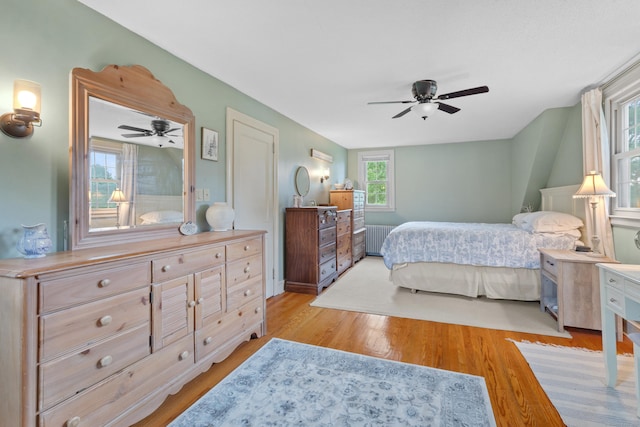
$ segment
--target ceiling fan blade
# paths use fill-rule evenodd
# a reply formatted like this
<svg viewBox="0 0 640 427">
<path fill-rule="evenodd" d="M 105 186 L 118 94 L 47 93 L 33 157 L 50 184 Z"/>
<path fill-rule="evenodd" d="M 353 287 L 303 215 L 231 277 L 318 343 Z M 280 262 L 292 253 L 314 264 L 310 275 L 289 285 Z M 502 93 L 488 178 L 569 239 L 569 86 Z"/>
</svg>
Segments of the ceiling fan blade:
<svg viewBox="0 0 640 427">
<path fill-rule="evenodd" d="M 145 137 L 152 136 L 152 134 L 148 133 L 138 133 L 136 134 L 122 134 L 122 136 L 128 138 L 141 137 Z"/>
<path fill-rule="evenodd" d="M 180 129 L 182 128 L 172 128 L 174 129 L 170 129 L 165 132 L 165 134 L 167 134 L 175 131 Z"/>
<path fill-rule="evenodd" d="M 411 101 L 409 100 L 405 101 L 391 101 L 373 102 L 368 102 L 369 105 L 374 104 L 387 104 L 404 103 L 413 103 L 417 101 L 413 100 Z"/>
<path fill-rule="evenodd" d="M 456 113 L 457 112 L 461 109 L 450 105 L 439 102 L 435 102 L 438 104 L 438 109 L 447 113 L 452 114 Z"/>
<path fill-rule="evenodd" d="M 139 128 L 127 125 L 121 125 L 117 127 L 120 129 L 122 129 L 134 131 L 145 133 L 151 132 L 150 130 Z"/>
<path fill-rule="evenodd" d="M 414 107 L 409 107 L 396 115 L 392 117 L 393 119 L 401 117 L 408 113 Z"/>
<path fill-rule="evenodd" d="M 435 99 L 449 99 L 478 94 L 488 92 L 489 88 L 486 86 L 479 86 L 481 87 L 472 88 L 464 90 L 453 92 L 446 94 L 440 95 Z"/>
</svg>

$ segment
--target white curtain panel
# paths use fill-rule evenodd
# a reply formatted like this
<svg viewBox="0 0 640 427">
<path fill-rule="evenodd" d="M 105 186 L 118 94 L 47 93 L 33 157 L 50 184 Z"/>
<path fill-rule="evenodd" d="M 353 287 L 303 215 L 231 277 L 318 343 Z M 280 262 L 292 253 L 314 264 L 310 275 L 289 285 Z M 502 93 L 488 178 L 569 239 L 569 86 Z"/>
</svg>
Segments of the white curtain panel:
<svg viewBox="0 0 640 427">
<path fill-rule="evenodd" d="M 596 88 L 584 93 L 582 97 L 583 164 L 584 174 L 594 171 L 600 172 L 606 184 L 610 189 L 610 175 L 609 158 L 610 154 L 609 141 L 602 103 L 602 89 Z M 609 258 L 615 259 L 612 230 L 609 218 L 609 199 L 602 198 L 597 205 L 596 222 L 597 234 L 600 238 L 602 250 Z M 589 199 L 584 199 L 586 204 L 586 227 L 589 240 L 594 233 L 592 229 L 592 210 L 589 204 Z"/>
</svg>

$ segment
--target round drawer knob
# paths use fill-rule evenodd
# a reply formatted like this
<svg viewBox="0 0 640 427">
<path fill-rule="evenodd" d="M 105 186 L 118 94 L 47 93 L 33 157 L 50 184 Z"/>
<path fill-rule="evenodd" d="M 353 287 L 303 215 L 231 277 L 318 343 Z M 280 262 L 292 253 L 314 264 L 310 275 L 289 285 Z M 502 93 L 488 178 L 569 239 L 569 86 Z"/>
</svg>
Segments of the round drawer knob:
<svg viewBox="0 0 640 427">
<path fill-rule="evenodd" d="M 112 321 L 112 316 L 108 315 L 101 317 L 98 322 L 99 326 L 105 326 L 109 325 Z"/>
<path fill-rule="evenodd" d="M 222 253 L 219 252 L 215 254 L 215 258 L 219 259 L 220 258 L 222 257 Z"/>
<path fill-rule="evenodd" d="M 111 284 L 111 280 L 109 279 L 103 279 L 99 281 L 98 286 L 102 288 L 109 286 Z"/>
<path fill-rule="evenodd" d="M 99 367 L 105 367 L 111 364 L 113 360 L 112 356 L 110 355 L 108 355 L 100 359 L 99 363 Z"/>
<path fill-rule="evenodd" d="M 248 251 L 250 248 L 249 244 L 248 246 L 247 244 L 244 248 L 245 251 Z"/>
<path fill-rule="evenodd" d="M 210 336 L 206 338 L 205 337 L 204 344 L 206 345 L 210 344 L 212 341 L 212 337 Z"/>
<path fill-rule="evenodd" d="M 251 294 L 251 290 L 247 289 L 249 290 L 247 290 L 244 292 L 244 296 L 250 296 Z"/>
<path fill-rule="evenodd" d="M 75 416 L 66 421 L 65 426 L 66 427 L 76 427 L 80 425 L 81 418 L 77 416 Z"/>
<path fill-rule="evenodd" d="M 198 298 L 197 302 L 198 304 L 202 304 L 204 302 L 204 298 L 203 297 L 199 297 L 201 298 Z"/>
<path fill-rule="evenodd" d="M 188 306 L 190 307 L 194 307 L 196 305 L 196 301 L 192 301 L 194 300 L 190 301 L 189 300 Z"/>
<path fill-rule="evenodd" d="M 244 273 L 249 273 L 250 271 L 250 267 L 248 266 L 244 268 Z"/>
<path fill-rule="evenodd" d="M 171 268 L 170 265 L 166 265 L 164 266 L 163 266 L 161 270 L 164 272 L 168 272 Z"/>
<path fill-rule="evenodd" d="M 189 356 L 189 352 L 187 351 L 183 351 L 179 356 L 179 360 L 184 360 L 188 358 Z"/>
<path fill-rule="evenodd" d="M 261 308 L 260 307 L 256 307 L 254 311 L 256 314 L 261 312 Z"/>
</svg>

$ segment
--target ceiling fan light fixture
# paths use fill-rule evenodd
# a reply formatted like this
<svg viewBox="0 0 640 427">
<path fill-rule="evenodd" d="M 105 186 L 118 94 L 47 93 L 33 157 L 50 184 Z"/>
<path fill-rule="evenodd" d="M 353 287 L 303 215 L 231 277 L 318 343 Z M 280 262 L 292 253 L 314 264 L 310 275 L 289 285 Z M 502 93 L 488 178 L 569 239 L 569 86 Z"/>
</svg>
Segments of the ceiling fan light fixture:
<svg viewBox="0 0 640 427">
<path fill-rule="evenodd" d="M 425 119 L 430 115 L 436 110 L 438 109 L 438 104 L 430 102 L 425 102 L 414 105 L 411 109 L 415 113 L 422 118 Z"/>
</svg>

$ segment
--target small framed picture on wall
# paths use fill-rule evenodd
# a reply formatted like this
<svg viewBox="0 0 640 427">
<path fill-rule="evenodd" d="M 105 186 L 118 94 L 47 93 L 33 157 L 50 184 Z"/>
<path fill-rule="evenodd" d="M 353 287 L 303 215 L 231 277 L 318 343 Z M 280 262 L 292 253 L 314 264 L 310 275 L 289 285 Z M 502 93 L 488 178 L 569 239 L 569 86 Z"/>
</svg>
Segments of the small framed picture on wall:
<svg viewBox="0 0 640 427">
<path fill-rule="evenodd" d="M 218 132 L 204 127 L 202 127 L 202 159 L 210 160 L 214 161 L 218 161 Z"/>
</svg>

